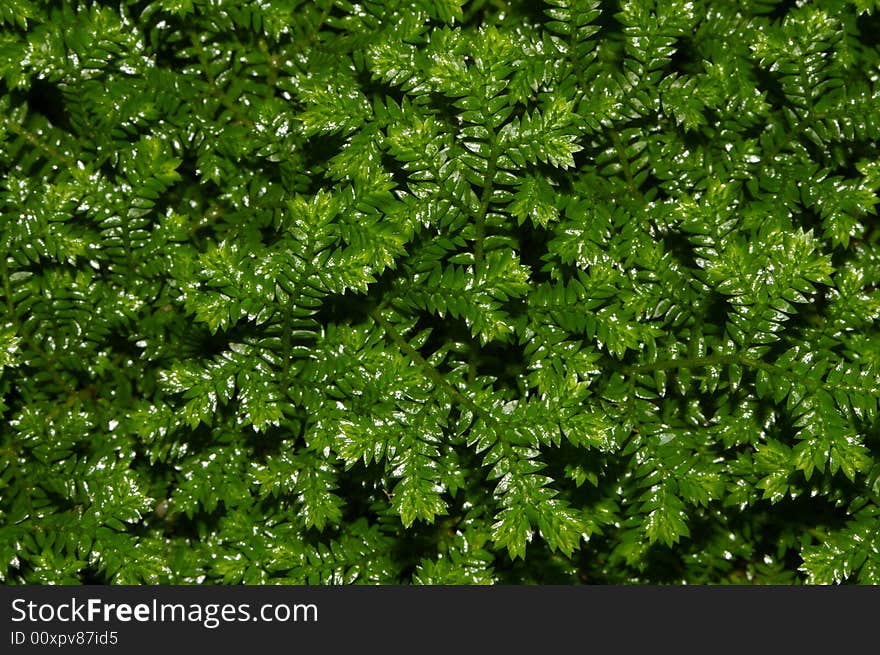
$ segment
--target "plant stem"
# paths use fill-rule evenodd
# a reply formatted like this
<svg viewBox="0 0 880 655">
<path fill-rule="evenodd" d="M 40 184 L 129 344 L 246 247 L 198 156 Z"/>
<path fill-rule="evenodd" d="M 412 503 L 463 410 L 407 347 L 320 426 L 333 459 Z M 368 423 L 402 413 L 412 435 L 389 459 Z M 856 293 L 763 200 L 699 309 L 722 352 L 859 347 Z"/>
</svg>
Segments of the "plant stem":
<svg viewBox="0 0 880 655">
<path fill-rule="evenodd" d="M 417 364 L 436 386 L 443 389 L 450 397 L 482 419 L 492 422 L 492 417 L 467 396 L 460 391 L 449 382 L 414 348 L 401 336 L 390 322 L 382 316 L 378 309 L 372 309 L 369 314 L 377 324 L 381 326 L 386 333 L 392 340 L 413 362 Z"/>
</svg>

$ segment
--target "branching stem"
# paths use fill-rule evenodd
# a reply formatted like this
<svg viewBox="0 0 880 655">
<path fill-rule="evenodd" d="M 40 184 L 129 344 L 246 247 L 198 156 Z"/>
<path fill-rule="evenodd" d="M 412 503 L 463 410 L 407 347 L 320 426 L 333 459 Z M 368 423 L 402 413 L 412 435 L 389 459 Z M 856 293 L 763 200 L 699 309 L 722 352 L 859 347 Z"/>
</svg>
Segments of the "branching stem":
<svg viewBox="0 0 880 655">
<path fill-rule="evenodd" d="M 454 400 L 468 409 L 475 415 L 486 421 L 492 422 L 492 417 L 467 396 L 455 387 L 441 374 L 414 348 L 405 340 L 388 320 L 383 317 L 378 309 L 374 309 L 369 312 L 371 317 L 380 326 L 404 354 L 417 364 L 435 385 L 443 390 Z"/>
</svg>

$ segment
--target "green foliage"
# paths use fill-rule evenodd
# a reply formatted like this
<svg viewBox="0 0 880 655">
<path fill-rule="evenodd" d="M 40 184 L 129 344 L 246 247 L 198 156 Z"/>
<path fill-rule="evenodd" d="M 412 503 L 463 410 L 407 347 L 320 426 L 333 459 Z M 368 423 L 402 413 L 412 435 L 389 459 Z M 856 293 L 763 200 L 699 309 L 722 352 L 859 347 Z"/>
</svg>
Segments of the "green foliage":
<svg viewBox="0 0 880 655">
<path fill-rule="evenodd" d="M 880 583 L 877 531 L 880 500 L 880 259 L 878 219 L 880 104 L 877 3 L 868 1 L 549 0 L 545 5 L 519 1 L 173 0 L 73 1 L 13 0 L 0 8 L 0 306 L 0 580 L 9 583 L 842 583 Z"/>
</svg>

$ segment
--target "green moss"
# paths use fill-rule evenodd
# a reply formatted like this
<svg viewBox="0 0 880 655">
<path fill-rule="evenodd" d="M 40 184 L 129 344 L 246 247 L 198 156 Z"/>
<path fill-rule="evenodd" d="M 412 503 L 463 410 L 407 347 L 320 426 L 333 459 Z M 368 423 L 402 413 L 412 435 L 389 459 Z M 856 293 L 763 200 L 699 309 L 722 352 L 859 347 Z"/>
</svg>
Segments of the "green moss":
<svg viewBox="0 0 880 655">
<path fill-rule="evenodd" d="M 0 250 L 0 411 L 0 579 L 8 583 L 737 583 L 880 582 L 876 534 L 880 493 L 880 375 L 878 203 L 880 125 L 876 2 L 550 1 L 256 1 L 50 2 L 12 0 L 0 10 Z"/>
</svg>

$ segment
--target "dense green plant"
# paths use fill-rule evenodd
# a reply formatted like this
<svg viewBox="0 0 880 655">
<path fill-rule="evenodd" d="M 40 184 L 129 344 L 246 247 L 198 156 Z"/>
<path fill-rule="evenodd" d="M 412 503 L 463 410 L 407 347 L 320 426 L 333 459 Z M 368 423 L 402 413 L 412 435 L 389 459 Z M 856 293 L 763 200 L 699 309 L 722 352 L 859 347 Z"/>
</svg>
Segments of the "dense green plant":
<svg viewBox="0 0 880 655">
<path fill-rule="evenodd" d="M 96 2 L 5 0 L 0 11 L 0 249 L 0 401 L 0 579 L 10 582 L 430 583 L 880 582 L 880 375 L 878 203 L 880 122 L 879 4 L 874 0 L 652 0 L 527 2 L 442 0 L 171 0 Z"/>
</svg>

